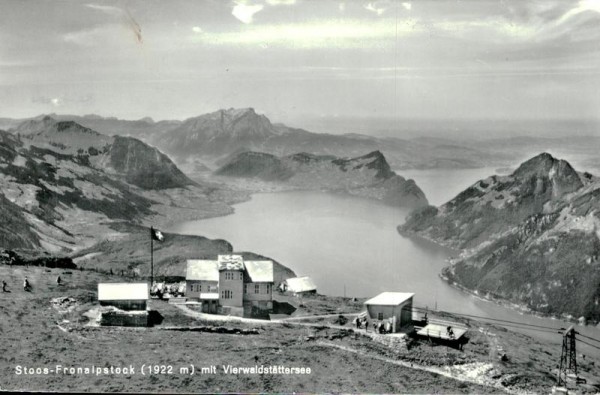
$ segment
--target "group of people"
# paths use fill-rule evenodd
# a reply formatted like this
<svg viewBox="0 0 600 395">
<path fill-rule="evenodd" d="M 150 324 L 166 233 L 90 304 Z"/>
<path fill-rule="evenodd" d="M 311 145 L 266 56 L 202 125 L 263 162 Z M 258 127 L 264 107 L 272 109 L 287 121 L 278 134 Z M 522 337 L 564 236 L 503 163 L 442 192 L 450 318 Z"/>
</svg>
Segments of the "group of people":
<svg viewBox="0 0 600 395">
<path fill-rule="evenodd" d="M 383 334 L 386 333 L 391 333 L 392 329 L 392 324 L 388 321 L 378 321 L 373 324 L 373 329 L 375 333 Z M 369 326 L 369 321 L 366 316 L 361 317 L 355 317 L 354 323 L 357 329 L 361 329 L 364 327 L 365 331 L 367 331 Z"/>
<path fill-rule="evenodd" d="M 32 290 L 32 286 L 27 277 L 25 277 L 23 283 L 23 290 L 27 292 Z M 2 283 L 2 292 L 11 292 L 7 289 L 8 285 L 7 282 L 3 280 Z M 62 284 L 62 280 L 60 276 L 57 276 L 56 282 L 58 286 Z"/>
<path fill-rule="evenodd" d="M 364 325 L 365 331 L 368 330 L 369 322 L 366 316 L 362 316 L 364 317 L 356 317 L 354 321 L 355 324 L 357 329 L 361 329 Z"/>
<path fill-rule="evenodd" d="M 392 327 L 391 328 L 391 323 L 388 321 L 378 321 L 374 326 L 376 334 L 377 333 L 383 334 L 386 333 L 391 333 Z"/>
</svg>

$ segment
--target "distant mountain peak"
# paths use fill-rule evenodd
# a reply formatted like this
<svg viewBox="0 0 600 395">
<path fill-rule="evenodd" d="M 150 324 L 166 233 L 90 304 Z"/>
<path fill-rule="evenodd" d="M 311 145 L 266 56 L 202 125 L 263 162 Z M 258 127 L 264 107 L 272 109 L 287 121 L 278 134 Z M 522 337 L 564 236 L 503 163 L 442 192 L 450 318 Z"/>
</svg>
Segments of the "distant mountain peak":
<svg viewBox="0 0 600 395">
<path fill-rule="evenodd" d="M 379 160 L 385 160 L 385 156 L 383 154 L 380 150 L 376 150 L 367 154 L 360 158 L 373 158 Z"/>
<path fill-rule="evenodd" d="M 513 174 L 516 176 L 523 174 L 527 174 L 533 171 L 549 171 L 559 160 L 554 157 L 550 154 L 546 152 L 543 152 L 522 163 L 515 171 Z"/>
<path fill-rule="evenodd" d="M 573 168 L 567 161 L 555 158 L 549 153 L 544 152 L 521 164 L 512 174 L 516 179 L 524 179 L 532 177 L 548 179 L 552 181 L 553 188 L 557 196 L 575 191 L 582 187 L 583 183 L 577 172 Z"/>
<path fill-rule="evenodd" d="M 250 107 L 246 107 L 248 108 L 237 108 L 221 109 L 220 111 L 228 114 L 231 115 L 237 116 L 249 114 L 257 115 L 254 108 Z"/>
</svg>

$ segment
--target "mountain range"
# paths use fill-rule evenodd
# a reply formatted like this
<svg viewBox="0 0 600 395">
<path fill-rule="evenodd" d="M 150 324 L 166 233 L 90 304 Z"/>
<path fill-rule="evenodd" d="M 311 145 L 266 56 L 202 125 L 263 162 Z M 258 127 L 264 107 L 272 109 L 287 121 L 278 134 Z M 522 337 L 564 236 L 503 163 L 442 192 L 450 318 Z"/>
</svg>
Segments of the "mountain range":
<svg viewBox="0 0 600 395">
<path fill-rule="evenodd" d="M 135 138 L 104 135 L 71 121 L 58 121 L 50 117 L 23 122 L 9 132 L 0 130 L 0 177 L 3 225 L 0 229 L 0 246 L 6 248 L 21 248 L 68 252 L 81 247 L 81 243 L 85 243 L 78 231 L 82 231 L 93 242 L 93 232 L 108 232 L 106 224 L 116 221 L 130 221 L 138 223 L 144 218 L 155 213 L 153 206 L 159 203 L 145 191 L 155 193 L 172 188 L 181 188 L 198 185 L 180 171 L 166 155 Z"/>
<path fill-rule="evenodd" d="M 64 121 L 72 121 L 104 134 L 136 137 L 156 147 L 167 154 L 179 165 L 187 171 L 202 170 L 205 165 L 215 169 L 231 156 L 246 151 L 266 152 L 280 157 L 302 152 L 318 155 L 330 155 L 349 158 L 356 157 L 378 150 L 382 152 L 394 169 L 471 168 L 505 164 L 515 157 L 509 152 L 497 153 L 492 147 L 472 146 L 447 139 L 413 139 L 409 140 L 390 137 L 377 137 L 355 133 L 339 134 L 316 133 L 272 122 L 264 115 L 258 114 L 251 108 L 235 109 L 231 108 L 197 116 L 182 121 L 172 120 L 155 122 L 150 117 L 132 121 L 94 115 L 81 116 L 52 114 L 52 118 Z M 13 128 L 24 120 L 5 119 L 0 119 L 0 127 Z M 31 119 L 39 120 L 42 116 Z"/>
<path fill-rule="evenodd" d="M 349 193 L 358 196 L 376 199 L 392 205 L 413 208 L 427 205 L 427 199 L 422 191 L 413 180 L 407 180 L 392 171 L 383 154 L 379 151 L 375 151 L 356 158 L 339 158 L 329 155 L 317 155 L 306 153 L 299 153 L 286 156 L 280 158 L 274 155 L 256 152 L 244 152 L 237 155 L 214 173 L 218 175 L 230 177 L 252 179 L 258 179 L 304 190 L 324 190 Z"/>
<path fill-rule="evenodd" d="M 414 211 L 399 228 L 401 233 L 416 234 L 450 247 L 462 250 L 461 256 L 442 272 L 446 278 L 479 294 L 513 302 L 543 313 L 554 315 L 568 314 L 590 318 L 596 320 L 600 319 L 600 265 L 598 258 L 600 251 L 600 180 L 588 172 L 578 173 L 568 162 L 558 159 L 547 153 L 542 153 L 521 164 L 514 172 L 505 176 L 495 175 L 477 182 L 440 207 L 428 206 Z"/>
</svg>

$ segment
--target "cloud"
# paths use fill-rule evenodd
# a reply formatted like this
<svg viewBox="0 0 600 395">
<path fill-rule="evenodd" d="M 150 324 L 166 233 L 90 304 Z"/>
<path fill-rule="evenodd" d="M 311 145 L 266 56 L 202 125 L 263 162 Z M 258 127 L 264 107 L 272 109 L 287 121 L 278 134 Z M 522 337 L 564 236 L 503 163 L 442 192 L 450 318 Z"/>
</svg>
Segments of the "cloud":
<svg viewBox="0 0 600 395">
<path fill-rule="evenodd" d="M 249 5 L 242 3 L 237 2 L 233 8 L 232 15 L 245 24 L 249 24 L 253 22 L 253 16 L 264 8 L 264 5 L 260 4 L 253 5 Z"/>
<path fill-rule="evenodd" d="M 124 15 L 124 11 L 120 8 L 112 6 L 99 5 L 95 4 L 86 4 L 85 6 L 94 10 L 96 10 L 112 16 L 119 17 Z"/>
<path fill-rule="evenodd" d="M 400 4 L 405 8 L 405 9 L 410 11 L 412 7 L 411 3 L 409 2 L 404 2 Z"/>
<path fill-rule="evenodd" d="M 364 6 L 364 8 L 372 12 L 377 14 L 379 16 L 383 15 L 383 14 L 386 10 L 386 8 L 379 6 L 378 7 L 376 3 L 371 2 Z"/>
<path fill-rule="evenodd" d="M 272 6 L 283 5 L 294 5 L 296 2 L 296 0 L 266 0 L 266 3 Z"/>
<path fill-rule="evenodd" d="M 202 33 L 202 29 L 198 26 L 193 26 L 192 29 L 193 32 L 196 33 Z"/>
<path fill-rule="evenodd" d="M 399 20 L 397 26 L 389 21 L 381 20 L 375 23 L 371 21 L 343 19 L 345 20 L 330 20 L 291 24 L 254 25 L 241 31 L 221 32 L 205 32 L 200 36 L 192 36 L 191 41 L 211 45 L 256 45 L 260 46 L 264 45 L 297 48 L 370 48 L 393 45 L 396 36 L 405 37 L 419 33 L 421 28 L 414 19 L 407 19 Z"/>
<path fill-rule="evenodd" d="M 77 96 L 65 95 L 60 95 L 56 96 L 36 96 L 31 98 L 32 103 L 40 104 L 49 105 L 53 107 L 59 107 L 63 106 L 67 104 L 74 104 L 89 103 L 93 100 L 92 96 L 88 95 Z"/>
<path fill-rule="evenodd" d="M 559 25 L 564 23 L 573 17 L 584 12 L 588 11 L 592 11 L 600 13 L 600 0 L 581 0 L 576 7 L 571 9 L 564 14 L 559 19 L 556 23 Z"/>
<path fill-rule="evenodd" d="M 91 29 L 83 30 L 72 32 L 65 33 L 63 36 L 63 40 L 68 43 L 75 44 L 81 46 L 92 46 L 96 45 L 100 41 L 102 41 L 102 37 L 105 37 L 112 34 L 116 26 L 107 25 L 109 26 L 96 27 Z"/>
<path fill-rule="evenodd" d="M 93 4 L 86 4 L 85 6 L 92 9 L 103 13 L 115 18 L 120 19 L 121 23 L 128 27 L 133 34 L 135 39 L 137 43 L 142 44 L 143 42 L 141 27 L 133 17 L 129 11 L 129 10 L 113 6 L 109 6 Z"/>
</svg>

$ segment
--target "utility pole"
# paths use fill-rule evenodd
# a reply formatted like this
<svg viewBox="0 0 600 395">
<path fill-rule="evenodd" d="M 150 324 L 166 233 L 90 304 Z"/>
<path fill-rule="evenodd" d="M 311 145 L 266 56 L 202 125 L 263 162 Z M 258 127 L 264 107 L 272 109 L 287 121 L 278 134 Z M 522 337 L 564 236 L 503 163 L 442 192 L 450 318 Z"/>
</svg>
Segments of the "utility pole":
<svg viewBox="0 0 600 395">
<path fill-rule="evenodd" d="M 566 329 L 563 335 L 563 342 L 561 354 L 560 363 L 557 380 L 557 386 L 559 387 L 564 386 L 566 389 L 567 383 L 567 376 L 568 372 L 573 374 L 577 377 L 576 347 L 575 329 L 572 324 L 568 329 Z"/>
</svg>

